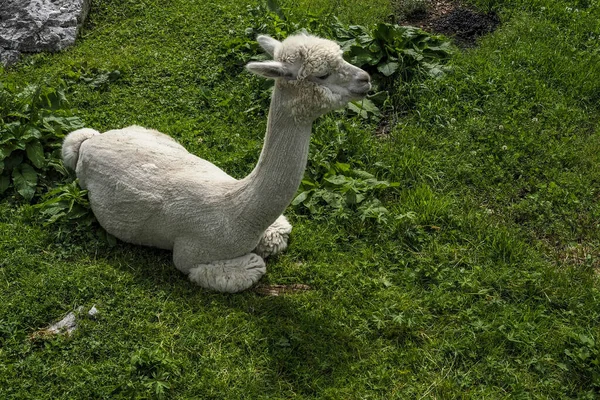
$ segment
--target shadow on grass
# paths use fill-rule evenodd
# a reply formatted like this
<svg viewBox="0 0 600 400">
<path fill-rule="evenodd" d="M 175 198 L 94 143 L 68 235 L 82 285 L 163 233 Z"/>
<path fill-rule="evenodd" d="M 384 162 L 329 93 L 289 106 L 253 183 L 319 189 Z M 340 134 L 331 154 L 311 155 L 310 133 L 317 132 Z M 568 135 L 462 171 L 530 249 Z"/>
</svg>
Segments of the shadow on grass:
<svg viewBox="0 0 600 400">
<path fill-rule="evenodd" d="M 339 379 L 347 380 L 361 368 L 361 357 L 369 357 L 369 349 L 343 316 L 347 312 L 333 301 L 326 300 L 315 290 L 279 296 L 266 296 L 250 291 L 234 294 L 226 294 L 210 292 L 196 286 L 175 268 L 171 260 L 171 252 L 123 244 L 119 244 L 113 255 L 107 255 L 107 261 L 131 275 L 135 284 L 139 285 L 154 298 L 165 299 L 177 304 L 176 310 L 186 316 L 173 323 L 179 332 L 181 351 L 189 356 L 189 362 L 203 372 L 206 387 L 219 384 L 210 381 L 220 379 L 215 371 L 233 369 L 225 361 L 240 353 L 245 356 L 235 361 L 238 368 L 260 364 L 260 372 L 251 382 L 239 383 L 239 388 L 269 388 L 276 391 L 284 388 L 305 395 L 315 395 L 330 387 L 340 387 Z M 221 352 L 230 353 L 216 355 L 206 348 L 212 346 L 222 348 Z M 205 363 L 213 357 L 210 367 Z M 192 333 L 195 341 L 190 343 Z M 158 300 L 156 307 L 162 306 Z"/>
</svg>

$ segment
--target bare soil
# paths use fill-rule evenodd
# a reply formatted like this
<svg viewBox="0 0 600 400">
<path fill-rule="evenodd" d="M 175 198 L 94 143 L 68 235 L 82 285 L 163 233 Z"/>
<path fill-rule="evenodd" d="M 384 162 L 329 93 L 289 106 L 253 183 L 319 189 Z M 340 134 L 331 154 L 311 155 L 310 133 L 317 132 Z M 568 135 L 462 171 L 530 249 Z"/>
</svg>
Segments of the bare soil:
<svg viewBox="0 0 600 400">
<path fill-rule="evenodd" d="M 426 11 L 418 13 L 414 13 L 406 17 L 401 16 L 397 22 L 401 25 L 410 25 L 419 27 L 429 32 L 443 34 L 454 39 L 457 45 L 464 47 L 475 47 L 478 38 L 494 31 L 500 23 L 500 19 L 496 13 L 484 13 L 473 9 L 463 5 L 458 1 L 448 0 L 432 0 L 429 4 Z"/>
</svg>

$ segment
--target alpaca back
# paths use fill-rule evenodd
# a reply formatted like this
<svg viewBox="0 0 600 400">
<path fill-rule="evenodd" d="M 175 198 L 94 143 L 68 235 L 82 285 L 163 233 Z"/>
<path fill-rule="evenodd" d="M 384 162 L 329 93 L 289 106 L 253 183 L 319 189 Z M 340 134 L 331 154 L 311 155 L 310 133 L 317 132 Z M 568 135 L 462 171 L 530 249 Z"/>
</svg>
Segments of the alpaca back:
<svg viewBox="0 0 600 400">
<path fill-rule="evenodd" d="M 196 230 L 220 218 L 217 210 L 222 209 L 223 200 L 236 180 L 211 163 L 192 154 L 170 137 L 156 131 L 135 126 L 127 128 L 109 131 L 89 138 L 79 143 L 78 160 L 74 166 L 81 186 L 88 191 L 91 207 L 100 224 L 110 233 L 123 241 L 167 249 L 171 249 L 175 238 L 188 235 L 198 236 Z"/>
</svg>

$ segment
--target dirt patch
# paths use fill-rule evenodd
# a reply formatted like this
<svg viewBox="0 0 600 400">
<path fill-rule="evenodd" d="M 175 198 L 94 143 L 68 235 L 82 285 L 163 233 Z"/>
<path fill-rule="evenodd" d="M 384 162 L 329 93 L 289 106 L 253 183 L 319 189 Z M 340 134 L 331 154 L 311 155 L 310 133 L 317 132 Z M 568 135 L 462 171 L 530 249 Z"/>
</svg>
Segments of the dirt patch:
<svg viewBox="0 0 600 400">
<path fill-rule="evenodd" d="M 457 45 L 464 47 L 474 47 L 478 38 L 494 31 L 500 23 L 500 19 L 496 13 L 484 13 L 470 8 L 463 5 L 457 1 L 448 0 L 432 1 L 426 3 L 426 7 L 418 12 L 405 15 L 400 11 L 400 15 L 398 21 L 399 25 L 410 25 L 419 27 L 427 31 L 435 33 L 443 34 L 454 39 Z"/>
<path fill-rule="evenodd" d="M 571 245 L 560 249 L 555 249 L 557 261 L 561 264 L 579 267 L 590 265 L 596 272 L 600 274 L 600 251 L 596 246 L 596 248 L 591 245 L 582 243 L 582 244 Z"/>
</svg>

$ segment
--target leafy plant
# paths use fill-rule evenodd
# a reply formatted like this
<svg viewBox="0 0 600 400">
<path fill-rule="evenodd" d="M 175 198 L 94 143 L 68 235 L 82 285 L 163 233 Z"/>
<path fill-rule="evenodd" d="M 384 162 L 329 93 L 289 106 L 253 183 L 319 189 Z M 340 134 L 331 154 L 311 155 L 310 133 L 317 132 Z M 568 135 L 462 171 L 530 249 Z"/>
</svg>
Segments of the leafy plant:
<svg viewBox="0 0 600 400">
<path fill-rule="evenodd" d="M 41 85 L 30 85 L 19 91 L 13 87 L 0 85 L 3 100 L 0 111 L 0 194 L 4 193 L 12 186 L 17 194 L 27 201 L 31 201 L 42 186 L 51 182 L 58 176 L 64 175 L 65 171 L 60 161 L 60 148 L 61 142 L 67 132 L 83 127 L 82 121 L 77 117 L 73 116 L 68 108 L 63 85 L 54 88 Z"/>
<path fill-rule="evenodd" d="M 378 191 L 389 188 L 398 187 L 400 183 L 379 180 L 373 175 L 367 172 L 351 168 L 350 164 L 335 162 L 323 176 L 321 180 L 315 180 L 305 177 L 301 184 L 299 193 L 292 202 L 292 206 L 302 206 L 310 211 L 314 215 L 325 211 L 332 211 L 337 216 L 348 217 L 348 211 L 354 210 L 361 220 L 372 219 L 383 221 L 389 212 L 375 196 Z"/>
<path fill-rule="evenodd" d="M 87 240 L 96 240 L 114 247 L 118 240 L 101 227 L 91 209 L 88 198 L 88 191 L 81 188 L 76 179 L 53 189 L 44 195 L 38 203 L 32 206 L 28 205 L 22 208 L 22 213 L 26 220 L 39 222 L 46 226 L 52 226 L 53 238 L 62 243 L 66 237 L 72 238 L 78 235 L 83 237 Z"/>
<path fill-rule="evenodd" d="M 126 369 L 127 373 L 127 383 L 114 389 L 113 394 L 125 394 L 129 397 L 137 397 L 142 392 L 148 393 L 154 398 L 161 399 L 168 398 L 167 395 L 172 388 L 171 381 L 179 377 L 181 374 L 180 365 L 161 349 L 137 349 L 131 357 L 130 362 Z"/>
<path fill-rule="evenodd" d="M 78 83 L 82 83 L 90 87 L 91 89 L 103 91 L 107 89 L 110 84 L 115 82 L 121 78 L 121 71 L 115 69 L 111 71 L 94 67 L 90 68 L 86 62 L 73 66 L 64 76 L 65 81 L 69 84 Z"/>
<path fill-rule="evenodd" d="M 87 195 L 87 190 L 81 189 L 77 180 L 54 189 L 49 192 L 43 197 L 41 202 L 33 206 L 42 215 L 46 225 L 52 224 L 61 221 L 76 221 L 85 226 L 89 226 L 96 220 L 91 211 Z"/>
<path fill-rule="evenodd" d="M 376 84 L 382 85 L 382 89 L 389 88 L 390 81 L 385 79 L 399 77 L 404 81 L 409 81 L 417 77 L 425 75 L 436 77 L 443 75 L 446 69 L 444 65 L 451 55 L 452 50 L 450 42 L 443 37 L 430 34 L 416 27 L 395 25 L 386 23 L 379 23 L 372 29 L 363 26 L 355 25 L 345 28 L 338 22 L 334 29 L 335 37 L 342 47 L 349 62 L 364 69 L 371 74 L 373 79 Z"/>
</svg>

